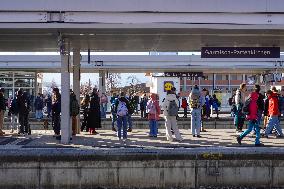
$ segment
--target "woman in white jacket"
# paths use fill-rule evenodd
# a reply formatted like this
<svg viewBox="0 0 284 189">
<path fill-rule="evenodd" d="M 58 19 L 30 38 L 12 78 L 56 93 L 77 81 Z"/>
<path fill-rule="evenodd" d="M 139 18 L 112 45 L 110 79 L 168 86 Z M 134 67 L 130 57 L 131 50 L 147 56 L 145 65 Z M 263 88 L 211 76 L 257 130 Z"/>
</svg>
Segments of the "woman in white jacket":
<svg viewBox="0 0 284 189">
<path fill-rule="evenodd" d="M 174 100 L 177 106 L 177 108 L 179 103 L 175 93 L 174 95 L 173 91 L 168 91 L 167 96 L 166 96 L 162 105 L 163 112 L 165 120 L 166 134 L 166 136 L 168 141 L 173 141 L 173 137 L 171 131 L 172 128 L 175 135 L 176 140 L 181 141 L 183 140 L 180 134 L 179 130 L 177 126 L 177 123 L 176 116 L 169 115 L 169 111 L 170 103 Z"/>
</svg>

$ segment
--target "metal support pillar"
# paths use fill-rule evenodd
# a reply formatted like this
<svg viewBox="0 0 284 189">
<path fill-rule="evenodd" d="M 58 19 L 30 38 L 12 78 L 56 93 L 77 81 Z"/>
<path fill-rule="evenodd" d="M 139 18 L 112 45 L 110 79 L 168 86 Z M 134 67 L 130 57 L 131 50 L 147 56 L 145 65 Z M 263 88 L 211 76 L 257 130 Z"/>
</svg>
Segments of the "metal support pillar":
<svg viewBox="0 0 284 189">
<path fill-rule="evenodd" d="M 68 55 L 62 54 L 61 57 L 61 143 L 65 144 L 69 144 L 71 135 L 70 130 L 71 125 L 70 124 L 70 81 L 69 62 L 69 53 L 66 54 Z"/>
<path fill-rule="evenodd" d="M 78 49 L 73 49 L 73 90 L 76 96 L 78 103 L 80 103 L 80 49 L 76 48 Z M 76 131 L 78 135 L 80 132 L 80 113 L 77 117 L 77 126 Z"/>
<path fill-rule="evenodd" d="M 105 71 L 99 71 L 99 93 L 101 94 L 106 92 L 106 87 L 105 83 L 106 77 Z"/>
</svg>

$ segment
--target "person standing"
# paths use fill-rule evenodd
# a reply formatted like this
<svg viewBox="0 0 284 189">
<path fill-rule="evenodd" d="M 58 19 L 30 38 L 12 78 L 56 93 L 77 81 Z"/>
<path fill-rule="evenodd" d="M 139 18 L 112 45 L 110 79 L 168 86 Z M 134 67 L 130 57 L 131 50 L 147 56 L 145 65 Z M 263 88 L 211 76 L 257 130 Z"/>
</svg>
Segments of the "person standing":
<svg viewBox="0 0 284 189">
<path fill-rule="evenodd" d="M 236 91 L 235 100 L 235 102 L 237 109 L 234 122 L 235 122 L 236 130 L 238 133 L 242 131 L 245 119 L 245 115 L 244 115 L 242 110 L 245 100 L 247 88 L 245 83 L 243 83 L 239 86 L 241 87 Z"/>
<path fill-rule="evenodd" d="M 45 102 L 47 110 L 47 117 L 49 118 L 51 116 L 52 106 L 52 99 L 50 94 L 48 94 L 46 99 Z"/>
<path fill-rule="evenodd" d="M 268 138 L 269 135 L 274 127 L 275 127 L 277 133 L 277 137 L 281 138 L 283 137 L 283 133 L 279 123 L 279 117 L 280 113 L 279 108 L 279 103 L 278 96 L 276 92 L 272 92 L 271 90 L 268 90 L 267 93 L 269 103 L 268 108 L 268 112 L 269 118 L 266 130 L 265 131 L 265 136 Z"/>
<path fill-rule="evenodd" d="M 144 94 L 140 101 L 140 108 L 141 114 L 141 118 L 146 118 L 146 112 L 147 100 L 148 102 L 146 94 Z"/>
<path fill-rule="evenodd" d="M 43 117 L 43 111 L 42 113 L 43 107 L 43 100 L 40 93 L 38 93 L 38 95 L 35 100 L 34 105 L 36 112 L 35 111 L 36 115 L 36 118 L 39 122 Z"/>
<path fill-rule="evenodd" d="M 88 115 L 88 119 L 87 126 L 89 129 L 90 134 L 92 134 L 94 135 L 99 133 L 95 130 L 98 128 L 101 128 L 101 120 L 100 103 L 100 99 L 98 95 L 98 90 L 95 88 L 94 87 L 92 94 L 91 93 L 90 106 Z"/>
<path fill-rule="evenodd" d="M 72 135 L 75 136 L 77 132 L 77 115 L 79 115 L 80 111 L 80 107 L 77 99 L 75 94 L 71 89 L 70 94 L 70 115 L 72 122 Z"/>
<path fill-rule="evenodd" d="M 3 131 L 4 117 L 4 113 L 6 109 L 4 94 L 4 89 L 2 89 L 4 88 L 0 89 L 0 136 L 4 135 L 6 133 L 4 132 Z"/>
<path fill-rule="evenodd" d="M 158 100 L 157 99 L 158 94 L 152 93 L 150 97 L 150 99 L 147 104 L 147 108 L 149 124 L 150 131 L 149 133 L 149 137 L 157 137 L 158 131 L 158 123 L 160 112 L 161 112 Z"/>
<path fill-rule="evenodd" d="M 204 104 L 204 101 L 200 91 L 199 92 L 199 87 L 196 85 L 195 85 L 189 96 L 190 100 L 191 116 L 191 132 L 194 138 L 195 136 L 200 137 L 201 124 L 201 109 Z"/>
<path fill-rule="evenodd" d="M 58 88 L 53 88 L 53 95 L 52 112 L 53 125 L 54 133 L 55 135 L 53 136 L 60 138 L 60 132 L 61 126 L 60 121 L 61 105 L 61 95 Z"/>
<path fill-rule="evenodd" d="M 115 129 L 115 124 L 117 120 L 116 107 L 116 103 L 117 105 L 118 98 L 116 94 L 117 93 L 113 93 L 113 95 L 110 100 L 111 106 L 112 122 L 112 131 L 117 132 L 116 127 Z"/>
<path fill-rule="evenodd" d="M 123 140 L 127 140 L 127 122 L 128 112 L 129 102 L 127 98 L 125 96 L 124 92 L 121 92 L 120 97 L 119 97 L 115 107 L 117 116 L 117 135 L 119 140 L 121 140 L 121 131 L 123 131 Z"/>
<path fill-rule="evenodd" d="M 163 112 L 165 119 L 166 137 L 169 142 L 173 141 L 173 139 L 171 130 L 172 128 L 175 135 L 176 140 L 181 141 L 184 139 L 182 138 L 178 128 L 177 125 L 177 118 L 179 107 L 178 108 L 178 103 L 179 103 L 175 93 L 171 90 L 170 90 L 166 92 L 168 93 L 167 94 L 162 105 L 163 110 L 164 110 Z"/>
<path fill-rule="evenodd" d="M 219 107 L 221 106 L 221 102 L 217 99 L 216 94 L 213 94 L 212 97 L 212 107 L 214 110 L 216 114 L 216 118 L 219 119 Z"/>
<path fill-rule="evenodd" d="M 19 118 L 18 116 L 19 112 L 17 100 L 17 95 L 15 95 L 15 96 L 12 100 L 11 104 L 10 105 L 11 121 L 11 133 L 13 133 L 16 128 L 18 131 Z"/>
<path fill-rule="evenodd" d="M 245 102 L 244 106 L 244 108 L 249 110 L 248 111 L 247 120 L 249 121 L 248 128 L 247 130 L 237 137 L 237 141 L 241 146 L 241 142 L 243 138 L 253 130 L 255 131 L 256 137 L 255 142 L 255 146 L 263 146 L 262 142 L 261 144 L 260 141 L 260 135 L 259 118 L 260 120 L 259 113 L 259 108 L 261 109 L 263 105 L 259 104 L 261 99 L 261 97 L 263 102 L 263 98 L 259 95 L 260 89 L 260 87 L 255 86 L 254 93 L 253 91 Z"/>
<path fill-rule="evenodd" d="M 88 94 L 86 95 L 85 96 L 81 103 L 81 107 L 83 110 L 83 121 L 81 127 L 81 131 L 84 131 L 86 127 L 86 132 L 89 132 L 89 128 L 87 126 L 88 115 L 90 102 L 90 96 Z"/>
<path fill-rule="evenodd" d="M 28 117 L 30 109 L 30 102 L 28 96 L 28 95 L 25 91 L 23 94 L 22 90 L 19 90 L 18 93 L 17 100 L 19 111 L 19 115 L 20 129 L 18 133 L 19 134 L 25 134 L 23 135 L 29 134 L 29 132 Z"/>
<path fill-rule="evenodd" d="M 181 106 L 184 110 L 184 116 L 182 117 L 187 118 L 187 112 L 188 104 L 186 98 L 182 98 L 182 105 Z"/>
<path fill-rule="evenodd" d="M 131 93 L 128 99 L 129 104 L 128 109 L 128 117 L 127 115 L 128 128 L 127 132 L 132 132 L 132 125 L 133 127 L 132 120 L 132 115 L 134 114 L 136 103 L 133 93 L 132 95 Z"/>
<path fill-rule="evenodd" d="M 100 100 L 100 104 L 101 116 L 102 118 L 106 118 L 106 114 L 107 108 L 108 98 L 105 93 L 102 93 Z"/>
</svg>

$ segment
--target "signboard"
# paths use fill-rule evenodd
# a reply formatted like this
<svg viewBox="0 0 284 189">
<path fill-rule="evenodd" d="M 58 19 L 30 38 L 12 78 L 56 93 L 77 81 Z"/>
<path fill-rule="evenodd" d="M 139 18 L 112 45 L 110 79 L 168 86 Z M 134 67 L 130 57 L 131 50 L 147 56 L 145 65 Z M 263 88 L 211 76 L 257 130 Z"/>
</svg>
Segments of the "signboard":
<svg viewBox="0 0 284 189">
<path fill-rule="evenodd" d="M 202 47 L 201 52 L 201 58 L 280 58 L 280 47 Z"/>
<path fill-rule="evenodd" d="M 174 87 L 174 82 L 172 81 L 164 81 L 164 92 L 166 92 L 170 90 Z"/>
<path fill-rule="evenodd" d="M 203 73 L 201 72 L 165 72 L 164 75 L 166 77 L 186 77 L 190 78 L 195 77 L 202 77 L 203 75 Z"/>
</svg>

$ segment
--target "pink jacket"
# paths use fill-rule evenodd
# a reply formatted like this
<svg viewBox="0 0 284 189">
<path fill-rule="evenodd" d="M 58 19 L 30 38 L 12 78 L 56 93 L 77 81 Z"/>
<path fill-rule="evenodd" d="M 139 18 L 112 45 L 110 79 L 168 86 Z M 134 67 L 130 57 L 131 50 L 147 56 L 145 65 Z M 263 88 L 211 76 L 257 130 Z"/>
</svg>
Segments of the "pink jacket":
<svg viewBox="0 0 284 189">
<path fill-rule="evenodd" d="M 151 107 L 148 106 L 153 103 L 155 107 L 156 111 L 156 112 L 157 113 L 153 114 L 148 113 L 148 120 L 159 120 L 159 118 L 161 111 L 159 104 L 159 103 L 156 99 L 156 94 L 152 94 L 151 97 L 151 98 L 147 103 L 147 109 Z"/>
</svg>

